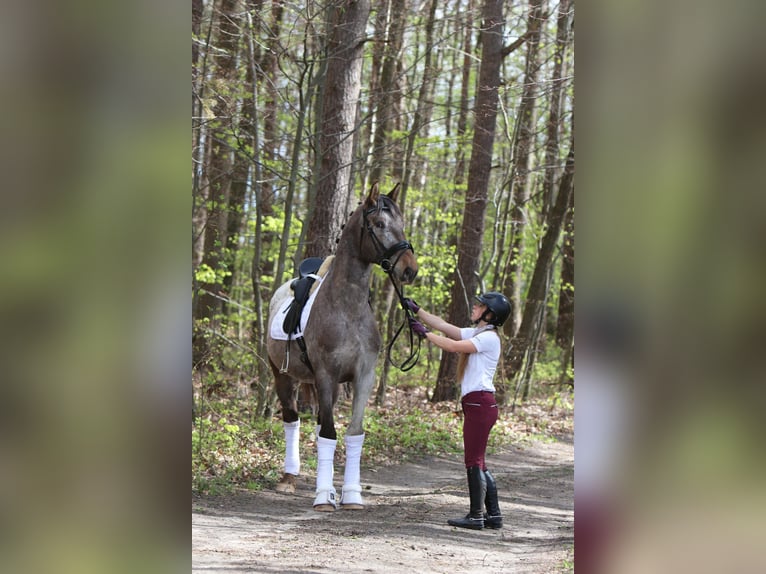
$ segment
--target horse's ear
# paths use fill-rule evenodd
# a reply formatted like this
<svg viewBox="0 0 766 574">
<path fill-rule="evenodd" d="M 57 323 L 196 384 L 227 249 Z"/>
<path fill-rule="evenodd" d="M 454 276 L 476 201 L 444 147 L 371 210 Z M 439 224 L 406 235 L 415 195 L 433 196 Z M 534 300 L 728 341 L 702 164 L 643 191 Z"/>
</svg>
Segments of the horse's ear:
<svg viewBox="0 0 766 574">
<path fill-rule="evenodd" d="M 389 191 L 388 197 L 395 203 L 398 203 L 398 196 L 400 188 L 400 183 L 397 183 L 390 193 Z"/>
<path fill-rule="evenodd" d="M 378 182 L 375 182 L 371 187 L 367 198 L 365 201 L 365 206 L 370 206 L 377 205 L 379 198 L 379 189 Z"/>
</svg>

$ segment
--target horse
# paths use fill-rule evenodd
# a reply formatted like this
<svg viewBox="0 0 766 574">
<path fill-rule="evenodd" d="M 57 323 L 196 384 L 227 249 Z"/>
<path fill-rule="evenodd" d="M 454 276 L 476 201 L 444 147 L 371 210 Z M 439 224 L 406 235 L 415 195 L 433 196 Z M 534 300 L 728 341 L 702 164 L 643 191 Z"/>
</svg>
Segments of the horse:
<svg viewBox="0 0 766 574">
<path fill-rule="evenodd" d="M 300 469 L 299 445 L 300 421 L 297 409 L 296 388 L 301 383 L 313 384 L 318 403 L 317 424 L 317 464 L 314 509 L 321 512 L 332 512 L 338 508 L 333 480 L 334 469 L 333 462 L 337 439 L 333 413 L 342 384 L 350 382 L 353 390 L 352 414 L 345 436 L 346 460 L 340 505 L 344 509 L 358 510 L 365 506 L 361 496 L 360 463 L 364 438 L 363 423 L 365 408 L 374 385 L 376 361 L 381 347 L 381 339 L 369 300 L 371 272 L 376 264 L 401 284 L 411 283 L 417 274 L 418 266 L 412 245 L 405 238 L 403 216 L 397 204 L 398 185 L 388 194 L 380 194 L 376 182 L 362 203 L 353 211 L 343 229 L 333 258 L 318 288 L 302 333 L 303 341 L 274 339 L 271 324 L 280 317 L 278 312 L 292 296 L 290 280 L 280 286 L 270 300 L 267 349 L 281 411 L 285 438 L 284 474 L 275 488 L 278 492 L 294 493 Z M 302 360 L 295 360 L 303 350 Z"/>
</svg>

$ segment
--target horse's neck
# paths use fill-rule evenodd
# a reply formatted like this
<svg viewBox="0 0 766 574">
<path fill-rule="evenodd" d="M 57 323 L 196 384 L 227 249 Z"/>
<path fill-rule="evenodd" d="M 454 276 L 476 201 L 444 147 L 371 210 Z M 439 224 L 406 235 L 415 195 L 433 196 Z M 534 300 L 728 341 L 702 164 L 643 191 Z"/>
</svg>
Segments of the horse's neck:
<svg viewBox="0 0 766 574">
<path fill-rule="evenodd" d="M 366 305 L 372 268 L 372 264 L 361 259 L 357 251 L 353 249 L 351 242 L 340 242 L 338 249 L 333 260 L 331 268 L 327 278 L 332 291 L 337 298 L 346 299 L 350 289 L 357 287 L 361 289 L 365 295 L 364 301 Z"/>
</svg>

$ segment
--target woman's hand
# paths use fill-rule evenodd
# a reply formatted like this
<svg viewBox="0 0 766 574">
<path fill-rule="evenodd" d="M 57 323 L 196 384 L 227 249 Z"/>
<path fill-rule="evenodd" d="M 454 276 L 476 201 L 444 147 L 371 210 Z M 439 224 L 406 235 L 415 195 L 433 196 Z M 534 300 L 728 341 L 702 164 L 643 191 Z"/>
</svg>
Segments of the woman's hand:
<svg viewBox="0 0 766 574">
<path fill-rule="evenodd" d="M 426 338 L 426 334 L 430 331 L 421 323 L 413 318 L 408 318 L 411 331 L 415 333 L 420 339 Z"/>
<path fill-rule="evenodd" d="M 404 302 L 411 312 L 416 315 L 420 309 L 419 305 L 413 300 L 409 298 L 404 298 Z"/>
</svg>

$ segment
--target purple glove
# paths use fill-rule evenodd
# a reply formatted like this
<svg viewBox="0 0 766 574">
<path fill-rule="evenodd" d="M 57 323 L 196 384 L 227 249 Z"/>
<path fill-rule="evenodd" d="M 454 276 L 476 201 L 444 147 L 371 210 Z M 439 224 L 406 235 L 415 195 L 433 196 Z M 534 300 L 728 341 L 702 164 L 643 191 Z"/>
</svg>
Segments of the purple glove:
<svg viewBox="0 0 766 574">
<path fill-rule="evenodd" d="M 411 331 L 415 333 L 420 339 L 426 338 L 426 334 L 430 331 L 421 323 L 413 318 L 409 318 L 409 323 Z"/>
<path fill-rule="evenodd" d="M 420 309 L 420 308 L 417 303 L 413 300 L 409 298 L 404 298 L 404 302 L 410 310 L 412 313 L 417 314 Z"/>
</svg>

